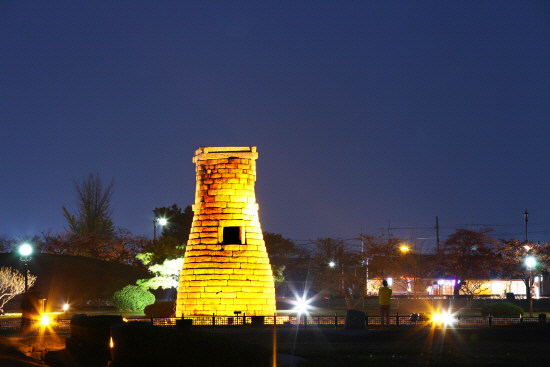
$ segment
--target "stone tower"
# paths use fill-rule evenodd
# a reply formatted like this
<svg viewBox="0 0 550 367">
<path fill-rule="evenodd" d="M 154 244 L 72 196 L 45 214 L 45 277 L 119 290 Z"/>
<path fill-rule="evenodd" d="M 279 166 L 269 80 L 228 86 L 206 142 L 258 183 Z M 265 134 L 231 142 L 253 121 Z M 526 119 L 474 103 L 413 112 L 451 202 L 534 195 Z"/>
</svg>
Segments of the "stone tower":
<svg viewBox="0 0 550 367">
<path fill-rule="evenodd" d="M 273 276 L 266 249 L 259 220 L 254 188 L 256 177 L 255 161 L 257 157 L 256 147 L 202 147 L 196 151 L 193 160 L 196 165 L 196 185 L 193 223 L 185 254 L 184 264 L 180 276 L 177 298 L 176 317 L 199 315 L 234 315 L 234 311 L 240 311 L 248 315 L 273 315 L 276 309 Z"/>
</svg>

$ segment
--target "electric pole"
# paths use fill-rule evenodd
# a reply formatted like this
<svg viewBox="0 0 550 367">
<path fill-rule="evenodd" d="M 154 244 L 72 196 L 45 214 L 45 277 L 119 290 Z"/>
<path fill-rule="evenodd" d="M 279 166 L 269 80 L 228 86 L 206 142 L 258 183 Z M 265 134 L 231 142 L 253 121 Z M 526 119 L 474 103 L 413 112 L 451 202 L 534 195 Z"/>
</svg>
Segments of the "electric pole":
<svg viewBox="0 0 550 367">
<path fill-rule="evenodd" d="M 436 241 L 437 249 L 437 254 L 439 255 L 440 248 L 439 231 L 438 216 L 436 216 L 436 233 L 437 243 Z"/>
</svg>

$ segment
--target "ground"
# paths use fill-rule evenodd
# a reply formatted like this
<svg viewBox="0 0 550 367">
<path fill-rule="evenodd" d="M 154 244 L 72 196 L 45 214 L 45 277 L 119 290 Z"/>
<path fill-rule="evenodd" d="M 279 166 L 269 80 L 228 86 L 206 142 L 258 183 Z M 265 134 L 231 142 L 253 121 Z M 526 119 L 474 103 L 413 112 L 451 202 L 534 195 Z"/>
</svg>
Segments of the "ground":
<svg viewBox="0 0 550 367">
<path fill-rule="evenodd" d="M 218 328 L 214 330 L 209 328 L 199 329 L 209 333 L 220 333 L 229 335 L 231 340 L 254 345 L 260 345 L 271 350 L 275 344 L 277 353 L 299 356 L 308 359 L 301 367 L 314 366 L 318 367 L 363 366 L 458 366 L 466 365 L 483 366 L 529 366 L 546 365 L 550 359 L 550 323 L 540 324 L 530 324 L 459 329 L 434 329 L 430 327 L 393 327 L 390 331 L 370 330 L 347 330 L 328 327 L 318 328 L 314 326 L 300 327 L 277 327 L 275 343 L 273 329 L 269 327 L 253 328 Z M 16 343 L 30 343 L 34 341 L 19 338 L 16 331 L 2 330 L 0 335 L 8 338 L 0 338 L 0 366 L 31 366 L 32 360 L 20 355 L 14 357 L 14 349 L 9 347 Z M 345 315 L 345 310 L 326 310 L 317 312 L 320 315 Z M 99 314 L 119 314 L 111 310 L 93 312 L 79 311 L 74 313 Z M 131 318 L 144 315 L 137 313 L 123 313 L 125 317 Z M 413 310 L 399 310 L 400 314 L 406 315 Z M 479 310 L 472 310 L 469 314 L 479 316 Z M 205 353 L 209 353 L 210 347 L 206 346 Z M 368 313 L 375 316 L 375 309 Z M 469 313 L 463 310 L 462 316 Z"/>
<path fill-rule="evenodd" d="M 465 365 L 486 366 L 515 366 L 528 365 L 533 366 L 546 364 L 550 357 L 550 351 L 547 346 L 550 339 L 550 327 L 530 326 L 531 327 L 514 326 L 473 329 L 461 329 L 403 328 L 386 331 L 372 330 L 342 330 L 309 328 L 305 330 L 277 328 L 277 353 L 295 355 L 308 359 L 301 367 L 315 366 L 319 367 L 360 366 L 461 366 Z M 226 331 L 231 334 L 231 339 L 267 347 L 273 347 L 273 333 L 271 329 Z"/>
</svg>

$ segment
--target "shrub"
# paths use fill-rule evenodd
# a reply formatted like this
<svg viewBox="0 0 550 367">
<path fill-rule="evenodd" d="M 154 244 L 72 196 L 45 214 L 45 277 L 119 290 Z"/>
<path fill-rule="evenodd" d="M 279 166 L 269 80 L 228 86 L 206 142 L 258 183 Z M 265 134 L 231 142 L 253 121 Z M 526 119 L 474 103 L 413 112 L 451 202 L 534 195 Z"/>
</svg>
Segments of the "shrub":
<svg viewBox="0 0 550 367">
<path fill-rule="evenodd" d="M 150 316 L 157 317 L 165 318 L 172 317 L 175 313 L 174 309 L 175 303 L 174 301 L 169 301 L 165 302 L 161 302 L 149 305 L 145 307 L 144 312 L 147 317 L 152 317 Z"/>
<path fill-rule="evenodd" d="M 481 316 L 487 316 L 489 315 L 497 317 L 517 317 L 521 314 L 523 317 L 524 311 L 522 308 L 511 303 L 506 302 L 494 303 L 484 305 L 481 309 Z"/>
<path fill-rule="evenodd" d="M 152 293 L 145 289 L 139 286 L 132 285 L 128 285 L 121 290 L 116 292 L 113 296 L 110 301 L 112 305 L 122 310 L 127 309 L 134 311 L 139 310 L 143 310 L 146 306 L 155 303 L 155 297 Z"/>
</svg>

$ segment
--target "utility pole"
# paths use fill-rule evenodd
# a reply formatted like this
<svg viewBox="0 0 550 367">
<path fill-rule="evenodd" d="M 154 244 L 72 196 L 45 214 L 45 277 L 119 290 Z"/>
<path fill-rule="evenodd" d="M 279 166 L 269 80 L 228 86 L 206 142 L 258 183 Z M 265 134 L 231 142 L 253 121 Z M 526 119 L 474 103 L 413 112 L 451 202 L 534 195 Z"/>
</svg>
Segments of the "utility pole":
<svg viewBox="0 0 550 367">
<path fill-rule="evenodd" d="M 440 248 L 439 231 L 438 216 L 436 216 L 436 230 L 437 238 L 436 242 L 437 246 L 437 254 L 439 255 Z"/>
</svg>

